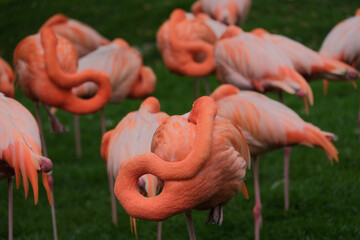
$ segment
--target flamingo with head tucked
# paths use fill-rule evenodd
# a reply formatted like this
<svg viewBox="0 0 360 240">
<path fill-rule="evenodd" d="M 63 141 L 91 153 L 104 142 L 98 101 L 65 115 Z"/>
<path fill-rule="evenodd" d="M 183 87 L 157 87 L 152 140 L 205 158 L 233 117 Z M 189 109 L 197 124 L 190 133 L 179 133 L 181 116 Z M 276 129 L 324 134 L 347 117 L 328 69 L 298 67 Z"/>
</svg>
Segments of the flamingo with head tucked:
<svg viewBox="0 0 360 240">
<path fill-rule="evenodd" d="M 158 48 L 161 54 L 166 67 L 172 72 L 179 74 L 197 78 L 209 75 L 214 69 L 213 45 L 217 39 L 215 34 L 205 22 L 205 21 L 199 18 L 189 18 L 186 16 L 186 12 L 180 9 L 176 9 L 170 14 L 170 19 L 163 23 L 159 29 L 156 36 Z M 197 98 L 197 88 L 198 82 L 196 79 L 195 88 L 195 98 Z"/>
<path fill-rule="evenodd" d="M 37 173 L 42 171 L 42 176 L 43 183 L 48 195 L 48 201 L 52 204 L 50 189 L 46 172 L 52 170 L 52 162 L 47 158 L 42 156 L 41 149 L 41 143 L 39 133 L 39 129 L 34 118 L 28 110 L 15 100 L 6 97 L 0 92 L 0 178 L 7 178 L 9 183 L 8 188 L 9 209 L 8 214 L 9 227 L 8 236 L 9 240 L 13 240 L 13 214 L 12 210 L 13 202 L 12 189 L 13 185 L 12 183 L 13 175 L 15 175 L 17 188 L 19 188 L 21 176 L 25 193 L 25 197 L 27 197 L 29 188 L 28 179 L 29 179 L 33 189 L 35 205 L 38 201 L 38 180 Z"/>
<path fill-rule="evenodd" d="M 47 155 L 44 136 L 39 111 L 38 102 L 51 106 L 62 109 L 69 112 L 79 114 L 85 114 L 98 111 L 111 97 L 111 87 L 108 75 L 101 72 L 89 69 L 76 74 L 77 66 L 77 54 L 73 45 L 66 39 L 56 35 L 51 28 L 43 28 L 39 34 L 30 36 L 24 39 L 17 45 L 14 55 L 14 65 L 19 78 L 20 85 L 27 96 L 36 103 L 36 111 L 40 128 L 40 132 L 45 156 Z M 81 99 L 77 97 L 71 92 L 72 88 L 88 81 L 95 81 L 99 89 L 95 96 L 89 99 Z M 57 239 L 56 232 L 56 227 L 54 222 L 54 238 Z M 52 213 L 55 215 L 54 204 L 52 206 Z"/>
<path fill-rule="evenodd" d="M 205 13 L 209 15 L 218 21 L 227 25 L 243 24 L 247 17 L 248 13 L 250 9 L 252 0 L 198 0 L 192 5 L 191 10 L 195 15 L 199 13 Z"/>
<path fill-rule="evenodd" d="M 142 154 L 126 160 L 120 166 L 115 185 L 115 193 L 121 204 L 129 215 L 136 218 L 161 221 L 177 214 L 186 212 L 189 228 L 191 220 L 190 209 L 196 209 L 203 210 L 212 209 L 208 221 L 213 221 L 220 225 L 222 221 L 222 207 L 241 190 L 245 191 L 245 186 L 243 182 L 245 176 L 246 168 L 250 166 L 250 157 L 248 148 L 243 135 L 238 127 L 229 120 L 216 116 L 216 108 L 214 100 L 205 96 L 195 101 L 191 112 L 187 115 L 169 117 L 156 129 L 151 145 L 151 153 Z M 158 177 L 164 182 L 164 186 L 160 194 L 152 198 L 147 198 L 141 195 L 138 190 L 138 179 L 145 174 L 151 174 Z M 189 231 L 191 239 L 195 239 L 194 231 L 190 226 Z"/>
<path fill-rule="evenodd" d="M 99 46 L 108 44 L 111 42 L 102 36 L 92 28 L 86 24 L 74 19 L 71 19 L 66 16 L 62 14 L 56 14 L 48 19 L 42 26 L 38 32 L 45 28 L 50 27 L 55 31 L 55 33 L 67 39 L 74 44 L 76 50 L 79 56 L 80 57 L 84 56 L 98 48 Z"/>
<path fill-rule="evenodd" d="M 261 213 L 261 206 L 258 169 L 259 169 L 259 156 L 273 150 L 286 146 L 301 144 L 307 146 L 317 146 L 322 148 L 331 162 L 338 161 L 338 152 L 329 139 L 335 138 L 333 134 L 321 131 L 318 127 L 304 121 L 293 111 L 284 105 L 265 96 L 256 92 L 250 91 L 239 91 L 236 87 L 227 84 L 219 87 L 210 95 L 216 100 L 218 115 L 226 118 L 232 121 L 240 127 L 249 146 L 250 151 L 253 157 L 253 164 L 255 192 L 255 205 L 253 211 L 255 222 L 255 240 L 260 239 L 260 229 L 262 220 Z M 285 181 L 284 185 L 285 195 L 285 205 L 289 205 L 289 196 L 285 194 L 288 187 L 288 177 L 289 173 L 285 171 Z M 290 168 L 284 166 L 285 170 Z"/>
<path fill-rule="evenodd" d="M 15 77 L 13 71 L 10 66 L 5 60 L 0 57 L 0 92 L 4 93 L 6 97 L 14 97 L 14 85 Z"/>
<path fill-rule="evenodd" d="M 113 196 L 113 188 L 114 180 L 118 174 L 118 171 L 121 163 L 128 159 L 138 155 L 151 152 L 151 142 L 154 134 L 159 125 L 163 123 L 168 116 L 165 112 L 160 112 L 160 105 L 157 99 L 153 97 L 148 97 L 141 105 L 138 111 L 132 112 L 126 115 L 118 124 L 115 129 L 107 132 L 102 139 L 101 154 L 107 165 L 108 176 L 111 176 L 110 182 L 110 190 Z M 160 185 L 156 177 L 150 174 L 147 174 L 140 177 L 138 181 L 138 186 L 144 194 L 150 197 L 155 197 Z M 113 215 L 116 214 L 115 201 L 112 206 Z M 159 227 L 158 236 L 161 237 L 161 224 L 159 221 Z M 135 221 L 133 220 L 131 222 L 135 225 Z"/>
</svg>

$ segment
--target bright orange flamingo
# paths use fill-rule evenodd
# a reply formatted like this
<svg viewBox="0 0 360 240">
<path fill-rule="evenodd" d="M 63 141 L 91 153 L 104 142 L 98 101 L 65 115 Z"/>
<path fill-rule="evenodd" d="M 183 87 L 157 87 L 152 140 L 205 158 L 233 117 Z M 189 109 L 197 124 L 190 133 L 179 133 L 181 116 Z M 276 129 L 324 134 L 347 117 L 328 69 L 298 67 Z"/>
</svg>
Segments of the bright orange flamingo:
<svg viewBox="0 0 360 240">
<path fill-rule="evenodd" d="M 169 70 L 178 74 L 184 75 L 197 78 L 209 75 L 214 69 L 213 46 L 217 39 L 215 34 L 207 24 L 203 20 L 196 18 L 189 19 L 186 15 L 186 12 L 180 9 L 176 9 L 170 14 L 170 19 L 163 23 L 159 29 L 156 37 L 157 41 L 157 45 L 166 66 Z M 197 98 L 198 85 L 198 81 L 196 78 L 195 87 L 195 98 Z"/>
<path fill-rule="evenodd" d="M 4 93 L 6 97 L 14 97 L 14 85 L 15 77 L 13 71 L 10 66 L 5 60 L 0 57 L 0 92 Z"/>
<path fill-rule="evenodd" d="M 245 193 L 247 191 L 243 182 L 247 166 L 250 166 L 250 157 L 248 148 L 240 129 L 229 120 L 216 116 L 216 108 L 214 100 L 205 96 L 195 101 L 192 110 L 187 116 L 173 116 L 168 118 L 157 129 L 152 140 L 151 149 L 152 153 L 147 153 L 125 160 L 120 166 L 115 185 L 115 193 L 121 204 L 129 215 L 135 218 L 160 221 L 180 213 L 186 212 L 190 238 L 195 240 L 195 235 L 191 220 L 191 209 L 205 210 L 212 209 L 208 221 L 213 221 L 220 225 L 222 221 L 222 207 L 242 189 Z M 145 174 L 151 174 L 158 177 L 164 182 L 164 186 L 160 194 L 152 198 L 146 198 L 138 192 L 138 179 Z"/>
<path fill-rule="evenodd" d="M 114 196 L 114 180 L 118 174 L 118 170 L 121 163 L 128 159 L 138 155 L 151 152 L 151 142 L 154 134 L 159 125 L 163 123 L 168 116 L 165 112 L 160 112 L 160 105 L 157 99 L 153 97 L 148 97 L 141 105 L 138 111 L 132 112 L 126 115 L 118 124 L 115 129 L 109 131 L 103 136 L 101 148 L 101 154 L 107 165 L 107 169 L 108 175 L 112 177 L 110 184 L 110 191 L 112 196 Z M 138 184 L 142 192 L 149 197 L 155 197 L 158 189 L 161 186 L 156 177 L 150 174 L 147 174 L 140 177 L 138 181 Z M 112 208 L 113 216 L 116 215 L 115 200 Z M 159 221 L 158 237 L 161 237 L 161 224 Z M 135 226 L 135 219 L 131 219 L 132 226 Z"/>
<path fill-rule="evenodd" d="M 360 7 L 356 12 L 355 16 L 342 21 L 335 26 L 326 37 L 321 47 L 319 52 L 324 56 L 336 59 L 347 63 L 360 70 L 360 30 Z M 358 119 L 358 123 L 359 133 L 360 134 L 360 107 L 359 108 Z"/>
<path fill-rule="evenodd" d="M 38 201 L 38 181 L 37 172 L 42 172 L 42 178 L 44 186 L 47 192 L 49 202 L 52 204 L 50 189 L 46 172 L 52 170 L 52 162 L 47 158 L 42 156 L 41 149 L 41 143 L 39 133 L 39 129 L 34 118 L 28 110 L 15 100 L 6 97 L 0 93 L 0 178 L 8 178 L 8 197 L 9 201 L 8 210 L 8 219 L 9 223 L 8 234 L 8 239 L 13 240 L 13 175 L 15 175 L 17 188 L 20 186 L 20 178 L 22 178 L 25 194 L 27 198 L 29 187 L 28 179 L 29 179 L 33 189 L 35 205 Z"/>
<path fill-rule="evenodd" d="M 333 134 L 322 131 L 315 126 L 302 120 L 294 111 L 282 104 L 256 92 L 250 91 L 240 91 L 235 87 L 231 85 L 222 85 L 213 92 L 212 96 L 216 101 L 218 115 L 226 118 L 232 121 L 240 127 L 249 146 L 253 159 L 253 163 L 255 194 L 255 205 L 253 210 L 253 214 L 255 219 L 255 239 L 260 239 L 260 229 L 262 221 L 261 212 L 261 206 L 258 169 L 259 169 L 259 156 L 268 152 L 285 146 L 289 146 L 297 144 L 302 144 L 306 146 L 317 146 L 323 149 L 332 164 L 334 158 L 338 162 L 338 152 L 329 139 L 335 138 Z M 284 190 L 288 189 L 288 175 L 290 174 L 285 172 L 285 183 Z M 289 202 L 289 197 L 285 192 L 285 201 Z M 290 168 L 284 166 L 285 170 Z"/>
<path fill-rule="evenodd" d="M 150 67 L 143 66 L 142 56 L 140 54 L 137 50 L 131 47 L 122 39 L 115 39 L 111 44 L 101 47 L 80 59 L 79 62 L 78 72 L 88 69 L 92 69 L 101 71 L 105 73 L 109 76 L 112 88 L 112 96 L 110 100 L 111 103 L 120 103 L 126 98 L 143 98 L 150 95 L 154 91 L 156 83 L 156 76 Z M 92 82 L 87 82 L 71 90 L 75 95 L 82 98 L 88 98 L 94 96 L 98 89 L 96 84 Z M 79 123 L 78 115 L 74 115 L 75 134 L 77 146 L 77 155 L 80 156 L 81 154 L 80 133 L 78 129 Z M 105 119 L 103 110 L 101 110 L 101 119 L 102 133 L 105 134 Z"/>
<path fill-rule="evenodd" d="M 330 57 L 326 57 L 321 55 L 313 50 L 305 46 L 298 42 L 284 36 L 275 34 L 271 34 L 265 30 L 261 28 L 256 28 L 250 32 L 264 39 L 269 41 L 285 51 L 288 56 L 293 64 L 295 69 L 301 74 L 309 81 L 315 79 L 324 78 L 335 81 L 343 81 L 350 80 L 352 81 L 358 77 L 358 72 L 352 67 L 336 59 Z M 326 92 L 326 83 L 324 91 Z"/>
<path fill-rule="evenodd" d="M 228 25 L 243 24 L 247 17 L 251 4 L 252 0 L 220 0 L 222 1 L 216 0 L 197 0 L 192 6 L 192 11 L 195 15 L 203 12 L 210 15 L 213 18 L 220 22 Z"/>
<path fill-rule="evenodd" d="M 40 29 L 39 33 L 43 28 L 50 27 L 55 31 L 55 33 L 67 39 L 74 44 L 75 48 L 78 53 L 79 57 L 82 57 L 98 48 L 99 46 L 108 44 L 111 42 L 102 36 L 91 27 L 77 20 L 69 18 L 62 14 L 56 14 L 48 19 L 43 25 Z"/>
<path fill-rule="evenodd" d="M 295 71 L 293 64 L 284 51 L 279 48 L 275 45 L 253 34 L 244 32 L 239 28 L 235 26 L 230 26 L 225 32 L 215 46 L 215 60 L 217 75 L 223 83 L 229 83 L 246 90 L 256 90 L 262 92 L 269 90 L 283 91 L 303 97 L 307 108 L 307 97 L 311 105 L 313 104 L 313 94 L 309 85 L 306 81 L 299 73 Z"/>
<path fill-rule="evenodd" d="M 20 85 L 27 96 L 35 102 L 41 137 L 45 156 L 47 156 L 47 154 L 39 110 L 38 102 L 51 106 L 62 109 L 69 112 L 79 114 L 86 114 L 98 111 L 111 97 L 111 87 L 108 76 L 104 73 L 89 69 L 76 74 L 77 66 L 77 54 L 73 45 L 67 39 L 55 35 L 54 31 L 50 28 L 43 28 L 39 34 L 30 36 L 22 40 L 15 49 L 14 58 L 14 65 L 19 78 Z M 72 88 L 88 81 L 95 81 L 99 88 L 97 93 L 94 97 L 85 100 L 77 97 L 71 92 Z M 54 238 L 57 239 L 55 222 L 54 224 Z M 55 213 L 54 203 L 52 209 L 53 217 Z M 56 117 L 50 115 L 53 119 Z"/>
</svg>

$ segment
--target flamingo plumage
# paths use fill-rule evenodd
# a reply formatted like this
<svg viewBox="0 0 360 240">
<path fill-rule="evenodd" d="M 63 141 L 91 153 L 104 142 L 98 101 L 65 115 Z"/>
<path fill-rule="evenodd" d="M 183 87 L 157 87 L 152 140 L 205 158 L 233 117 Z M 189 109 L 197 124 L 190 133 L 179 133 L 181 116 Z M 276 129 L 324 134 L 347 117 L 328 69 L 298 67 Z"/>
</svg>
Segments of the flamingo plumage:
<svg viewBox="0 0 360 240">
<path fill-rule="evenodd" d="M 209 220 L 221 225 L 222 217 L 222 206 L 228 202 L 239 191 L 245 188 L 243 182 L 245 176 L 246 168 L 250 166 L 250 157 L 248 148 L 240 129 L 229 120 L 216 116 L 215 101 L 208 97 L 202 97 L 195 101 L 190 113 L 183 116 L 173 116 L 166 119 L 156 130 L 151 145 L 151 153 L 139 155 L 125 161 L 121 164 L 119 170 L 115 185 L 115 194 L 123 207 L 130 216 L 142 219 L 161 221 L 177 214 L 185 212 L 189 213 L 192 208 L 201 210 L 212 209 Z M 145 174 L 152 174 L 165 182 L 162 191 L 157 197 L 147 198 L 138 193 L 138 178 Z M 191 239 L 194 239 L 194 235 L 190 233 Z M 189 233 L 195 232 L 189 228 Z"/>
<path fill-rule="evenodd" d="M 38 180 L 37 173 L 42 172 L 42 180 L 47 193 L 49 203 L 52 204 L 52 199 L 50 193 L 50 188 L 46 172 L 49 172 L 52 168 L 52 162 L 41 154 L 41 143 L 39 133 L 39 129 L 35 119 L 27 109 L 14 99 L 8 98 L 1 93 L 0 94 L 0 178 L 8 178 L 9 196 L 9 231 L 8 233 L 9 239 L 13 239 L 13 234 L 12 221 L 13 217 L 12 210 L 12 183 L 13 175 L 15 175 L 17 188 L 19 188 L 21 177 L 23 183 L 25 194 L 27 198 L 29 187 L 28 181 L 29 179 L 33 190 L 35 205 L 38 201 Z"/>
<path fill-rule="evenodd" d="M 118 174 L 118 171 L 121 163 L 128 159 L 138 155 L 151 152 L 151 142 L 154 134 L 157 128 L 168 116 L 165 112 L 160 112 L 160 105 L 157 99 L 153 97 L 149 97 L 142 103 L 138 111 L 132 112 L 126 115 L 118 124 L 115 129 L 109 131 L 102 137 L 101 154 L 107 165 L 107 171 L 109 176 L 111 177 L 110 182 L 111 195 L 114 196 L 113 193 L 114 180 Z M 149 197 L 155 197 L 155 196 L 160 185 L 156 177 L 150 174 L 147 174 L 139 178 L 138 184 L 142 192 Z M 112 207 L 114 212 L 115 208 L 116 207 Z"/>
<path fill-rule="evenodd" d="M 67 39 L 72 43 L 73 43 L 77 52 L 79 57 L 84 56 L 98 48 L 100 46 L 105 45 L 110 43 L 110 41 L 104 37 L 99 34 L 98 32 L 88 25 L 77 20 L 69 18 L 63 14 L 56 14 L 48 19 L 42 26 L 39 31 L 39 32 L 44 28 L 51 27 L 55 32 L 57 34 Z"/>
<path fill-rule="evenodd" d="M 261 205 L 258 174 L 259 160 L 259 156 L 273 150 L 286 146 L 300 144 L 311 147 L 316 146 L 322 148 L 331 162 L 338 161 L 338 152 L 330 140 L 334 138 L 333 134 L 321 130 L 310 123 L 304 121 L 292 110 L 283 104 L 273 100 L 259 93 L 251 91 L 241 91 L 231 85 L 226 84 L 219 87 L 215 90 L 211 96 L 216 100 L 218 115 L 226 118 L 232 121 L 240 127 L 249 146 L 250 151 L 253 158 L 254 181 L 255 189 L 255 206 L 253 210 L 255 221 L 255 239 L 259 239 L 260 235 L 261 217 Z"/>
<path fill-rule="evenodd" d="M 14 97 L 14 89 L 15 75 L 9 64 L 3 59 L 0 56 L 0 91 L 8 97 Z"/>
<path fill-rule="evenodd" d="M 195 15 L 199 13 L 205 13 L 209 15 L 218 21 L 227 25 L 243 24 L 247 17 L 248 13 L 250 9 L 252 0 L 220 0 L 222 1 L 216 0 L 198 0 L 192 5 L 191 10 Z"/>
</svg>

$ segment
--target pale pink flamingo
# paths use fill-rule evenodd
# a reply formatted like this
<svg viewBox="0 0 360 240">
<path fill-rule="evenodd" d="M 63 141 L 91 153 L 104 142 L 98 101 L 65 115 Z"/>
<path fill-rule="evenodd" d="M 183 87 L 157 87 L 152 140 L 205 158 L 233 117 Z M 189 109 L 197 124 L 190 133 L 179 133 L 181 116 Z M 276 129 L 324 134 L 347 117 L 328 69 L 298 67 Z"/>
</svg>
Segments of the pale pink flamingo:
<svg viewBox="0 0 360 240">
<path fill-rule="evenodd" d="M 302 120 L 294 111 L 282 104 L 256 92 L 250 91 L 239 91 L 235 86 L 225 84 L 215 90 L 211 96 L 216 100 L 218 115 L 226 118 L 232 121 L 240 127 L 249 146 L 250 151 L 253 157 L 254 184 L 255 190 L 255 205 L 253 211 L 255 222 L 255 240 L 260 239 L 260 229 L 262 221 L 261 212 L 261 206 L 258 169 L 259 169 L 259 156 L 273 150 L 286 146 L 300 144 L 311 147 L 316 146 L 322 148 L 331 162 L 338 161 L 338 152 L 330 140 L 334 138 L 333 134 L 321 131 L 318 127 Z M 285 171 L 285 183 L 284 189 L 288 189 L 288 177 L 289 173 Z M 285 194 L 285 198 L 289 201 L 289 196 Z M 286 165 L 284 169 L 290 169 Z"/>
<path fill-rule="evenodd" d="M 153 97 L 148 97 L 141 105 L 138 111 L 132 112 L 126 115 L 118 124 L 115 129 L 109 131 L 102 137 L 101 154 L 107 165 L 107 171 L 109 176 L 111 176 L 111 181 L 109 182 L 111 195 L 114 196 L 114 180 L 118 174 L 118 171 L 121 163 L 128 159 L 138 155 L 151 152 L 151 142 L 154 134 L 159 125 L 163 123 L 168 116 L 165 112 L 160 112 L 160 105 L 157 99 Z M 144 194 L 150 197 L 155 197 L 161 184 L 158 181 L 156 177 L 150 174 L 147 174 L 140 177 L 138 181 L 139 187 Z M 158 239 L 161 239 L 161 221 L 158 224 Z M 115 200 L 112 207 L 113 215 L 116 214 Z M 132 226 L 136 227 L 135 219 L 131 219 Z"/>
<path fill-rule="evenodd" d="M 41 149 L 41 144 L 38 126 L 34 118 L 28 110 L 18 102 L 13 99 L 5 97 L 1 92 L 0 95 L 0 179 L 4 178 L 8 178 L 8 198 L 9 202 L 8 209 L 8 239 L 13 240 L 13 177 L 15 174 L 17 189 L 20 185 L 20 180 L 21 176 L 26 198 L 28 195 L 29 185 L 28 180 L 29 178 L 33 191 L 35 205 L 38 201 L 38 178 L 37 173 L 42 171 L 42 180 L 48 196 L 49 203 L 52 204 L 52 199 L 50 193 L 50 188 L 46 172 L 52 170 L 52 162 L 47 158 L 42 156 Z"/>
<path fill-rule="evenodd" d="M 205 13 L 209 15 L 213 18 L 220 22 L 228 25 L 243 24 L 247 17 L 248 13 L 250 9 L 252 0 L 198 0 L 192 5 L 191 10 L 195 15 L 199 13 Z"/>
<path fill-rule="evenodd" d="M 229 26 L 221 38 L 216 44 L 214 53 L 215 57 L 215 62 L 217 74 L 222 83 L 229 83 L 234 85 L 241 89 L 250 90 L 256 90 L 262 92 L 270 90 L 284 91 L 304 98 L 306 109 L 307 107 L 307 98 L 312 106 L 313 102 L 313 94 L 309 85 L 303 77 L 295 70 L 293 65 L 286 53 L 275 45 L 253 34 L 244 32 L 239 28 L 235 26 Z"/>
<path fill-rule="evenodd" d="M 62 14 L 56 14 L 48 19 L 42 26 L 39 31 L 40 32 L 43 28 L 50 27 L 55 31 L 55 33 L 67 39 L 74 44 L 76 50 L 79 56 L 80 57 L 84 56 L 98 48 L 99 46 L 108 44 L 111 42 L 102 36 L 92 28 L 86 24 L 74 19 L 71 19 L 66 16 Z"/>
<path fill-rule="evenodd" d="M 211 209 L 208 220 L 221 225 L 223 217 L 222 207 L 241 190 L 246 193 L 246 189 L 243 181 L 245 176 L 246 168 L 250 166 L 250 159 L 249 150 L 240 129 L 229 120 L 216 116 L 216 110 L 215 101 L 206 96 L 196 100 L 190 113 L 183 116 L 173 116 L 168 118 L 156 129 L 151 145 L 151 153 L 142 154 L 126 160 L 120 166 L 115 184 L 115 193 L 121 204 L 129 215 L 135 218 L 157 221 L 161 221 L 177 214 L 185 212 L 187 220 L 190 238 L 195 240 L 195 235 L 191 219 L 191 209 L 205 210 Z M 160 194 L 152 198 L 146 198 L 138 192 L 138 179 L 145 174 L 151 174 L 156 176 L 164 182 L 164 186 Z"/>
<path fill-rule="evenodd" d="M 175 9 L 171 14 L 169 19 L 162 24 L 159 29 L 156 36 L 157 42 L 157 46 L 161 54 L 166 67 L 172 72 L 179 74 L 197 78 L 209 75 L 214 69 L 213 45 L 217 39 L 215 34 L 207 24 L 202 19 L 194 18 L 189 18 L 186 16 L 186 12 L 180 9 Z M 195 86 L 195 98 L 197 98 L 198 92 L 198 79 L 196 79 Z"/>
<path fill-rule="evenodd" d="M 44 155 L 47 156 L 44 135 L 41 122 L 38 103 L 40 102 L 44 104 L 65 110 L 72 113 L 81 114 L 85 114 L 98 111 L 111 97 L 111 88 L 108 76 L 104 73 L 90 69 L 77 73 L 77 54 L 73 45 L 63 37 L 57 36 L 51 28 L 43 28 L 39 34 L 30 36 L 24 39 L 17 45 L 14 55 L 14 66 L 19 78 L 20 85 L 26 95 L 35 102 L 37 115 L 43 147 Z M 71 92 L 72 88 L 87 81 L 93 81 L 98 84 L 99 90 L 95 96 L 89 99 L 84 100 L 77 97 Z M 57 239 L 56 223 L 53 221 L 54 231 L 54 239 Z M 55 209 L 53 203 L 52 208 L 53 219 L 55 222 Z M 53 119 L 56 117 L 50 115 Z"/>
<path fill-rule="evenodd" d="M 15 76 L 13 71 L 10 66 L 5 60 L 0 57 L 0 92 L 4 93 L 6 97 L 14 97 L 14 88 Z"/>
</svg>

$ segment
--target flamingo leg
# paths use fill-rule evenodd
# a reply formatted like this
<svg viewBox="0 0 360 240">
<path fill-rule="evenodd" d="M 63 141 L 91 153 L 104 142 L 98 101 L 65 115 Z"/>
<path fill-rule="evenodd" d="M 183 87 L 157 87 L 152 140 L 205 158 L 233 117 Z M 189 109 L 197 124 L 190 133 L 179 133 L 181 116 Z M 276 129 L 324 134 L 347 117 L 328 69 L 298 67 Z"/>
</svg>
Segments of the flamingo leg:
<svg viewBox="0 0 360 240">
<path fill-rule="evenodd" d="M 194 100 L 196 100 L 199 96 L 199 78 L 195 78 L 194 93 Z"/>
<path fill-rule="evenodd" d="M 291 147 L 284 147 L 284 205 L 286 212 L 289 208 L 289 177 L 290 165 L 290 161 Z"/>
<path fill-rule="evenodd" d="M 162 236 L 161 237 L 162 233 L 162 221 L 159 221 L 157 224 L 157 240 L 161 240 Z"/>
<path fill-rule="evenodd" d="M 208 97 L 211 93 L 209 82 L 207 77 L 204 77 L 203 80 L 204 85 L 206 94 Z"/>
<path fill-rule="evenodd" d="M 114 180 L 112 175 L 110 171 L 108 169 L 107 173 L 108 177 L 109 187 L 111 202 L 111 206 L 112 218 L 113 224 L 117 226 L 118 222 L 117 217 L 117 209 L 115 196 L 114 191 Z"/>
<path fill-rule="evenodd" d="M 255 224 L 255 240 L 259 240 L 260 238 L 260 230 L 262 222 L 261 209 L 262 208 L 261 203 L 260 195 L 259 180 L 259 157 L 257 156 L 255 156 L 253 160 L 253 173 L 254 177 L 255 197 L 255 205 L 253 209 L 253 213 Z"/>
<path fill-rule="evenodd" d="M 8 178 L 8 240 L 13 240 L 13 178 L 12 176 Z"/>
<path fill-rule="evenodd" d="M 101 127 L 101 131 L 102 135 L 104 135 L 106 131 L 106 123 L 104 109 L 103 107 L 100 111 L 100 115 Z"/>
<path fill-rule="evenodd" d="M 75 140 L 76 150 L 76 154 L 79 159 L 82 155 L 81 137 L 80 132 L 80 128 L 79 115 L 75 114 L 73 116 L 74 128 Z"/>
<path fill-rule="evenodd" d="M 57 227 L 56 223 L 55 206 L 53 191 L 53 181 L 52 172 L 49 172 L 47 176 L 48 176 L 48 180 L 50 188 L 51 196 L 52 200 L 51 211 L 52 222 L 53 232 L 53 239 L 55 240 L 59 239 L 57 237 Z M 45 139 L 42 122 L 40 114 L 39 104 L 37 103 L 35 103 L 36 116 L 39 127 L 40 132 L 40 136 L 42 145 L 43 155 L 46 157 L 48 157 L 48 153 L 47 151 Z"/>
<path fill-rule="evenodd" d="M 206 222 L 207 224 L 211 222 L 213 222 L 213 224 L 218 224 L 216 225 L 221 226 L 223 219 L 223 208 L 221 204 L 219 204 L 219 205 L 211 209 L 210 213 Z"/>
<path fill-rule="evenodd" d="M 50 117 L 51 127 L 51 131 L 52 133 L 56 132 L 60 132 L 63 133 L 67 131 L 67 129 L 63 126 L 58 118 L 52 113 L 48 107 L 49 106 L 43 105 L 45 110 L 49 116 Z"/>
<path fill-rule="evenodd" d="M 194 228 L 191 214 L 191 210 L 185 212 L 186 221 L 188 229 L 188 233 L 189 233 L 190 240 L 196 240 L 196 237 Z"/>
</svg>

